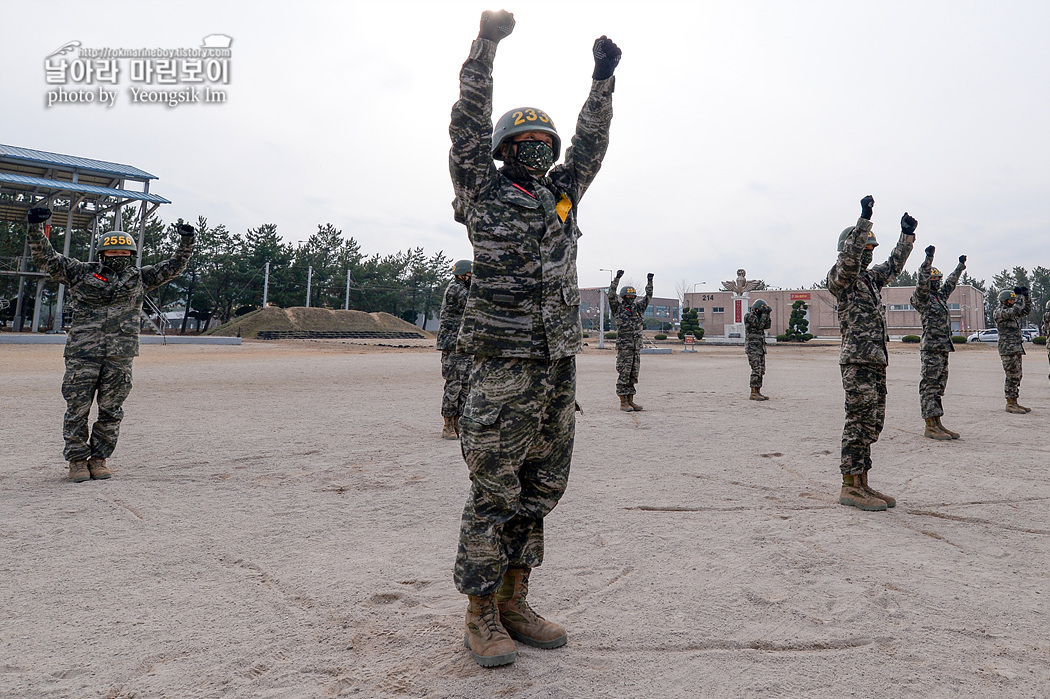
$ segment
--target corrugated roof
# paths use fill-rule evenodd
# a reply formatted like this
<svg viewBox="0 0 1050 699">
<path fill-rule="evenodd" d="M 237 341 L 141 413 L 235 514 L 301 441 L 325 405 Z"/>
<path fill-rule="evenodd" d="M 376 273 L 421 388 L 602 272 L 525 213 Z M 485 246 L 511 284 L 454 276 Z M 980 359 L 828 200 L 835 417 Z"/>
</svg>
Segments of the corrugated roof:
<svg viewBox="0 0 1050 699">
<path fill-rule="evenodd" d="M 128 200 L 143 201 L 161 204 L 170 204 L 170 201 L 158 195 L 130 190 L 126 190 L 74 183 L 65 181 L 0 172 L 0 182 L 4 182 L 61 191 L 76 192 L 115 197 Z"/>
<path fill-rule="evenodd" d="M 0 144 L 0 158 L 6 158 L 70 169 L 76 169 L 130 178 L 152 180 L 158 177 L 132 166 L 74 156 L 53 153 L 14 146 Z"/>
</svg>

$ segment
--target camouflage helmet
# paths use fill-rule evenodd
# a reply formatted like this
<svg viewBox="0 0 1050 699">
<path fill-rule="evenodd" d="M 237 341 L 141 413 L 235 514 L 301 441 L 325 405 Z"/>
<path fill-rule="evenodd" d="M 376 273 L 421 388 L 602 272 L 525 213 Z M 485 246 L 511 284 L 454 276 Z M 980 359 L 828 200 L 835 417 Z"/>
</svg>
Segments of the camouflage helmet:
<svg viewBox="0 0 1050 699">
<path fill-rule="evenodd" d="M 762 299 L 757 299 L 752 305 L 752 309 L 757 311 L 770 310 L 770 306 Z"/>
<path fill-rule="evenodd" d="M 464 276 L 462 275 L 472 274 L 472 261 L 463 259 L 456 261 L 453 268 L 453 275 L 456 276 Z"/>
<path fill-rule="evenodd" d="M 848 227 L 842 231 L 839 237 L 837 249 L 840 253 L 844 250 L 845 241 L 848 236 L 854 229 L 854 227 Z M 869 231 L 866 245 L 870 245 L 876 248 L 879 244 L 873 232 Z"/>
<path fill-rule="evenodd" d="M 998 299 L 1001 304 L 1002 304 L 1009 300 L 1016 300 L 1016 295 L 1014 291 L 1010 289 L 1004 289 L 999 292 Z"/>
<path fill-rule="evenodd" d="M 939 279 L 943 277 L 943 275 L 939 269 L 935 268 L 931 268 L 930 275 L 931 279 Z"/>
<path fill-rule="evenodd" d="M 120 250 L 125 250 L 134 253 L 139 251 L 131 234 L 121 231 L 109 231 L 102 234 L 98 245 L 98 251 L 100 255 L 113 251 Z"/>
<path fill-rule="evenodd" d="M 620 289 L 620 297 L 633 296 L 637 295 L 636 289 L 631 286 L 625 286 Z"/>
<path fill-rule="evenodd" d="M 497 121 L 492 134 L 492 156 L 495 160 L 502 161 L 501 147 L 508 138 L 528 132 L 538 131 L 550 135 L 553 140 L 554 161 L 560 157 L 561 140 L 552 121 L 544 111 L 534 108 L 526 107 L 508 111 Z"/>
</svg>

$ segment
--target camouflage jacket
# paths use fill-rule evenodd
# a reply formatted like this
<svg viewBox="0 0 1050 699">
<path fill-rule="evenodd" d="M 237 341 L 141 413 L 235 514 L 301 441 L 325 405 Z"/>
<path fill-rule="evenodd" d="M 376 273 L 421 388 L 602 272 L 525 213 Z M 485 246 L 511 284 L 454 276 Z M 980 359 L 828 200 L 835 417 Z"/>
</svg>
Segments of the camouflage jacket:
<svg viewBox="0 0 1050 699">
<path fill-rule="evenodd" d="M 446 288 L 441 309 L 437 342 L 437 349 L 442 351 L 447 350 L 455 350 L 462 318 L 468 295 L 468 286 L 454 276 Z"/>
<path fill-rule="evenodd" d="M 914 237 L 902 234 L 887 262 L 868 268 L 861 268 L 861 259 L 872 224 L 870 220 L 861 218 L 847 237 L 836 263 L 827 275 L 828 289 L 836 298 L 841 337 L 840 364 L 859 364 L 888 365 L 887 345 L 888 335 L 885 310 L 881 300 L 881 289 L 901 272 L 914 244 Z"/>
<path fill-rule="evenodd" d="M 57 253 L 43 233 L 43 224 L 30 224 L 28 239 L 34 262 L 53 279 L 68 286 L 72 320 L 64 351 L 65 357 L 133 357 L 139 354 L 140 313 L 145 293 L 175 278 L 185 269 L 193 248 L 192 238 L 183 238 L 174 257 L 155 265 L 129 268 L 117 275 L 103 269 L 100 263 L 87 263 Z"/>
<path fill-rule="evenodd" d="M 936 292 L 932 291 L 929 285 L 932 267 L 932 259 L 927 257 L 919 269 L 917 285 L 910 300 L 912 305 L 920 314 L 923 328 L 920 347 L 920 351 L 954 352 L 954 346 L 951 340 L 951 329 L 948 299 L 956 287 L 960 276 L 965 268 L 964 263 L 959 263 L 955 270 L 946 278 Z"/>
<path fill-rule="evenodd" d="M 1041 334 L 1045 337 L 1050 336 L 1050 307 L 1044 313 L 1042 321 Z M 1050 352 L 1050 342 L 1047 343 L 1048 352 Z"/>
<path fill-rule="evenodd" d="M 766 354 L 766 349 L 765 336 L 764 331 L 771 327 L 771 315 L 768 313 L 761 313 L 757 312 L 752 309 L 747 312 L 744 317 L 745 333 L 745 351 L 748 353 L 756 353 Z"/>
<path fill-rule="evenodd" d="M 1000 355 L 1024 354 L 1022 329 L 1031 306 L 1031 302 L 1028 296 L 1019 294 L 1013 306 L 1000 305 L 993 313 L 993 319 L 997 326 L 999 338 L 998 343 L 998 350 Z"/>
<path fill-rule="evenodd" d="M 450 171 L 455 192 L 454 218 L 465 225 L 474 250 L 473 277 L 458 340 L 458 351 L 469 354 L 555 360 L 577 354 L 582 347 L 577 270 L 577 206 L 599 169 L 608 145 L 614 78 L 593 82 L 563 162 L 527 191 L 498 171 L 491 154 L 492 116 L 492 66 L 497 43 L 479 38 L 473 42 L 470 53 L 460 72 L 460 98 L 452 108 L 451 129 Z"/>
<path fill-rule="evenodd" d="M 644 325 L 644 314 L 650 303 L 653 292 L 653 287 L 651 282 L 646 285 L 644 297 L 635 299 L 633 303 L 627 303 L 617 295 L 618 278 L 610 284 L 608 296 L 610 311 L 615 321 L 617 335 L 616 346 L 642 348 L 642 333 Z"/>
</svg>

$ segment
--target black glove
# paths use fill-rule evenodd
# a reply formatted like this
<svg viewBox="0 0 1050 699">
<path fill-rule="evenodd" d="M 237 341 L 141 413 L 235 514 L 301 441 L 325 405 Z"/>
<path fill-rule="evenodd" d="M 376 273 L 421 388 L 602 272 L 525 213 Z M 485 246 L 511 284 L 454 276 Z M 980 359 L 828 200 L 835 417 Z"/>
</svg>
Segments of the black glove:
<svg viewBox="0 0 1050 699">
<path fill-rule="evenodd" d="M 647 273 L 647 280 L 650 285 L 653 281 L 654 275 L 653 273 L 649 273 L 648 275 Z"/>
<path fill-rule="evenodd" d="M 485 11 L 481 15 L 480 29 L 478 37 L 494 41 L 498 43 L 501 39 L 511 34 L 515 25 L 513 14 L 504 10 L 497 11 L 499 12 Z"/>
<path fill-rule="evenodd" d="M 1015 287 L 1015 292 L 1025 296 L 1029 296 L 1029 289 L 1023 286 Z"/>
<path fill-rule="evenodd" d="M 961 255 L 959 258 L 959 262 L 961 265 L 965 265 L 967 259 L 967 255 Z"/>
<path fill-rule="evenodd" d="M 931 245 L 925 248 L 925 253 L 927 257 L 931 258 L 934 256 L 935 250 L 935 246 Z"/>
<path fill-rule="evenodd" d="M 617 270 L 616 275 L 616 280 L 620 279 L 623 275 L 624 274 L 624 270 L 620 269 L 622 270 Z"/>
<path fill-rule="evenodd" d="M 183 223 L 178 226 L 178 231 L 181 236 L 189 236 L 191 237 L 195 235 L 195 230 L 191 225 Z"/>
<path fill-rule="evenodd" d="M 595 62 L 595 67 L 591 77 L 595 80 L 604 80 L 612 77 L 615 69 L 621 57 L 622 52 L 613 41 L 603 35 L 599 38 L 595 40 L 592 50 Z"/>
<path fill-rule="evenodd" d="M 873 212 L 873 208 L 875 201 L 871 195 L 867 195 L 860 201 L 862 209 L 861 218 L 870 220 Z"/>
<path fill-rule="evenodd" d="M 52 217 L 52 213 L 51 210 L 45 207 L 34 207 L 29 210 L 28 215 L 28 222 L 32 224 L 43 223 Z"/>
<path fill-rule="evenodd" d="M 914 236 L 917 225 L 917 220 L 905 212 L 901 220 L 901 226 L 902 234 Z"/>
</svg>

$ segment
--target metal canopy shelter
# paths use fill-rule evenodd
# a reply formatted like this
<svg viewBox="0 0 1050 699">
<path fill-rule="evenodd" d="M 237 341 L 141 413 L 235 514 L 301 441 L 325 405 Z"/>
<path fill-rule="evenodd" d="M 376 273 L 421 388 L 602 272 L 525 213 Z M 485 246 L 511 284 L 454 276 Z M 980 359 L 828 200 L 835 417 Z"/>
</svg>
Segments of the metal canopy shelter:
<svg viewBox="0 0 1050 699">
<path fill-rule="evenodd" d="M 54 227 L 64 227 L 63 254 L 69 255 L 72 232 L 77 229 L 90 234 L 89 260 L 94 259 L 96 238 L 100 216 L 113 212 L 116 230 L 121 230 L 123 223 L 122 211 L 125 206 L 139 205 L 138 229 L 138 265 L 141 261 L 146 219 L 161 205 L 172 202 L 149 191 L 150 182 L 155 176 L 133 166 L 0 144 L 0 220 L 23 223 L 32 206 L 48 205 L 55 213 L 51 221 Z M 0 274 L 17 274 L 20 278 L 15 318 L 15 331 L 22 331 L 22 310 L 26 278 L 37 277 L 36 300 L 31 331 L 38 331 L 44 278 L 40 273 L 28 271 L 29 248 L 27 240 L 16 272 L 0 270 Z M 60 284 L 55 314 L 57 325 L 61 325 L 65 286 Z"/>
</svg>

